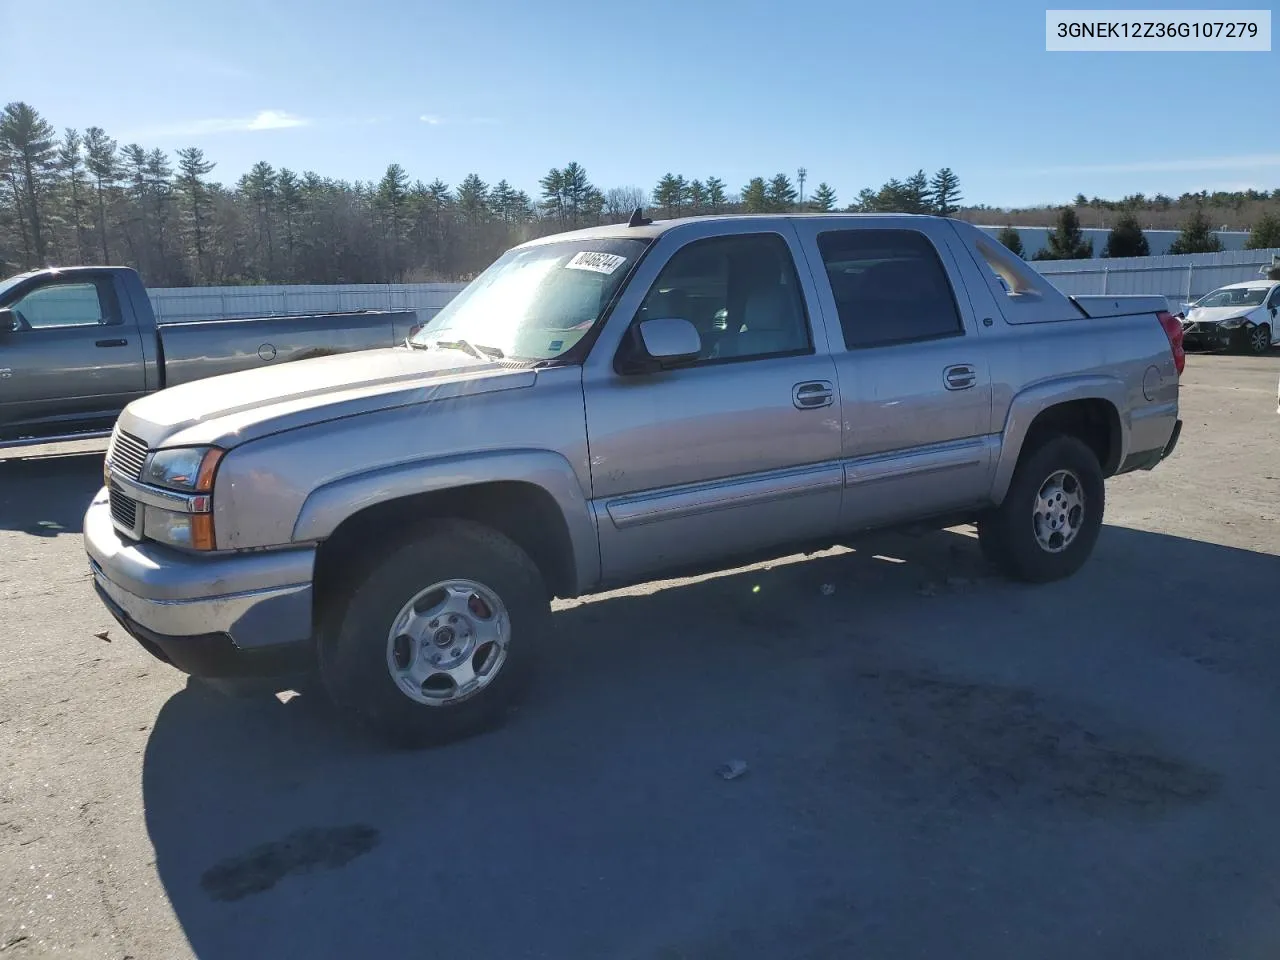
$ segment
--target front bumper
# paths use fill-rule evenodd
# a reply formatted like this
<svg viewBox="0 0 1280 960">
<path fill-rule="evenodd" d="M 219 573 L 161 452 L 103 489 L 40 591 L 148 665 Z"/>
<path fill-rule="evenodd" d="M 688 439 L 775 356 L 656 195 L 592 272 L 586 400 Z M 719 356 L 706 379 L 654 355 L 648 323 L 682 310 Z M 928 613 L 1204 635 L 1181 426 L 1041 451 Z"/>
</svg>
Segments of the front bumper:
<svg viewBox="0 0 1280 960">
<path fill-rule="evenodd" d="M 1236 349 L 1246 344 L 1249 327 L 1244 326 L 1227 329 L 1223 329 L 1214 324 L 1199 323 L 1184 327 L 1183 336 L 1184 347 L 1189 349 L 1210 350 L 1225 350 Z"/>
<path fill-rule="evenodd" d="M 190 554 L 150 542 L 131 542 L 120 537 L 112 522 L 106 488 L 93 499 L 84 519 L 84 542 L 97 594 L 120 625 L 154 655 L 187 673 L 204 677 L 277 676 L 305 668 L 311 656 L 313 548 L 261 552 L 207 555 Z"/>
</svg>

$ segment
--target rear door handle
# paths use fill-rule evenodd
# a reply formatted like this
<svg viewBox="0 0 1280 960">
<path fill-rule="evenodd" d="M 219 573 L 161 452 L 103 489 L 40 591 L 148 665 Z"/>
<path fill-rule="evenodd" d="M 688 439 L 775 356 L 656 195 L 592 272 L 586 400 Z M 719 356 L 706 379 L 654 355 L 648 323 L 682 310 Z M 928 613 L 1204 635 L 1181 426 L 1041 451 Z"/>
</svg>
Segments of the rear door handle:
<svg viewBox="0 0 1280 960">
<path fill-rule="evenodd" d="M 793 389 L 793 404 L 800 409 L 809 409 L 825 407 L 832 404 L 834 396 L 834 390 L 830 381 L 822 380 L 796 384 Z"/>
<path fill-rule="evenodd" d="M 962 390 L 973 386 L 977 381 L 977 374 L 972 365 L 964 364 L 949 366 L 944 372 L 944 382 L 947 390 Z"/>
<path fill-rule="evenodd" d="M 96 346 L 101 348 L 118 347 L 128 346 L 128 339 L 105 339 L 96 341 Z"/>
</svg>

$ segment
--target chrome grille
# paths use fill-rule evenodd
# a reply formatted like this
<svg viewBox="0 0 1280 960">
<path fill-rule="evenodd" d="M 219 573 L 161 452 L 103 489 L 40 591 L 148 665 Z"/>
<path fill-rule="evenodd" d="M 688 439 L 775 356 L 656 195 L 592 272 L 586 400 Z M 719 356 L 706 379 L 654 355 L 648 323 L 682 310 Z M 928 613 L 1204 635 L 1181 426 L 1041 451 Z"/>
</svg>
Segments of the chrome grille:
<svg viewBox="0 0 1280 960">
<path fill-rule="evenodd" d="M 148 452 L 146 444 L 133 436 L 117 431 L 113 436 L 107 455 L 108 464 L 130 479 L 136 480 L 140 479 L 144 462 Z"/>
<path fill-rule="evenodd" d="M 109 489 L 110 507 L 111 514 L 115 523 L 129 531 L 133 531 L 136 525 L 137 517 L 137 503 L 113 486 Z"/>
</svg>

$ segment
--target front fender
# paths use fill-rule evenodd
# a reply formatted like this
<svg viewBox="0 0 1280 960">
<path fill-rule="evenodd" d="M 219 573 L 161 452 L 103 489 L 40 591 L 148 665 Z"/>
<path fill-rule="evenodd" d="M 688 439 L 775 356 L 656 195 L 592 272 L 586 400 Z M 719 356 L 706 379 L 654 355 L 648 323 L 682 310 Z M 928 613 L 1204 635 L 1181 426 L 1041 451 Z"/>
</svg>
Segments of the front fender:
<svg viewBox="0 0 1280 960">
<path fill-rule="evenodd" d="M 350 475 L 319 487 L 308 496 L 293 527 L 292 540 L 296 543 L 324 541 L 345 519 L 371 506 L 406 497 L 493 482 L 523 482 L 535 485 L 551 496 L 560 510 L 569 533 L 578 585 L 582 590 L 600 579 L 600 550 L 595 523 L 586 498 L 571 464 L 559 453 L 537 449 L 518 449 L 415 460 Z"/>
<path fill-rule="evenodd" d="M 1131 430 L 1130 410 L 1127 387 L 1120 379 L 1102 375 L 1084 375 L 1051 380 L 1031 385 L 1013 397 L 1003 430 L 1000 453 L 993 476 L 991 495 L 994 504 L 1000 504 L 1006 495 L 1030 426 L 1042 412 L 1056 405 L 1072 401 L 1101 399 L 1110 402 L 1119 414 L 1120 430 L 1120 463 L 1124 462 L 1129 450 Z"/>
</svg>

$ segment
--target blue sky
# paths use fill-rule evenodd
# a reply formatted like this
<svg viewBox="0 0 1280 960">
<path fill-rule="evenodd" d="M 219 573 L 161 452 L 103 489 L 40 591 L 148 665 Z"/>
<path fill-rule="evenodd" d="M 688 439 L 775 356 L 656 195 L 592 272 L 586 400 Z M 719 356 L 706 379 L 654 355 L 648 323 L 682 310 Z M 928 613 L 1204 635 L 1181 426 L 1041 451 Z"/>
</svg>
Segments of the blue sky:
<svg viewBox="0 0 1280 960">
<path fill-rule="evenodd" d="M 31 102 L 58 128 L 100 125 L 121 142 L 168 149 L 198 145 L 218 164 L 214 178 L 231 182 L 257 160 L 348 179 L 375 179 L 395 160 L 415 178 L 457 181 L 473 170 L 491 183 L 503 177 L 532 193 L 545 170 L 577 159 L 598 186 L 650 186 L 668 169 L 691 178 L 718 175 L 735 191 L 750 177 L 807 167 L 810 187 L 826 179 L 843 202 L 892 176 L 949 165 L 959 174 L 966 201 L 1002 205 L 1065 201 L 1080 192 L 1105 196 L 1220 188 L 1280 189 L 1280 53 L 1045 53 L 1044 5 L 1021 3 L 894 2 L 865 5 L 819 0 L 782 4 L 751 0 L 701 0 L 554 4 L 491 0 L 426 4 L 399 0 L 220 0 L 210 3 L 117 0 L 106 8 L 88 0 L 51 0 L 43 15 L 15 0 L 2 0 L 5 54 L 0 69 L 4 98 Z"/>
</svg>

